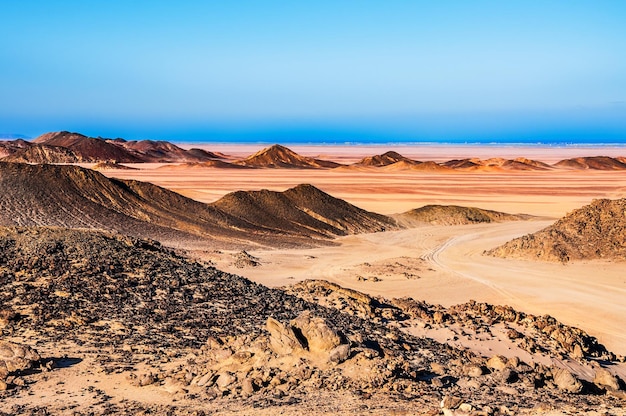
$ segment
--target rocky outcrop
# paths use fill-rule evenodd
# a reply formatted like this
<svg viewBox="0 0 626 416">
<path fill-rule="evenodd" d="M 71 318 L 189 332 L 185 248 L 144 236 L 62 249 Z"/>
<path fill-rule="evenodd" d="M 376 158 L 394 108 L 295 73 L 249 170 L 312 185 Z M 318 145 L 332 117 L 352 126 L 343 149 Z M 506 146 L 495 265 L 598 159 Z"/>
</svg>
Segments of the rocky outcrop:
<svg viewBox="0 0 626 416">
<path fill-rule="evenodd" d="M 486 254 L 499 257 L 522 258 L 566 262 L 576 260 L 593 259 L 626 260 L 626 203 L 626 199 L 611 200 L 605 199 L 599 199 L 586 206 L 571 212 L 551 226 L 535 233 L 515 239 L 501 246 L 486 252 Z"/>
</svg>

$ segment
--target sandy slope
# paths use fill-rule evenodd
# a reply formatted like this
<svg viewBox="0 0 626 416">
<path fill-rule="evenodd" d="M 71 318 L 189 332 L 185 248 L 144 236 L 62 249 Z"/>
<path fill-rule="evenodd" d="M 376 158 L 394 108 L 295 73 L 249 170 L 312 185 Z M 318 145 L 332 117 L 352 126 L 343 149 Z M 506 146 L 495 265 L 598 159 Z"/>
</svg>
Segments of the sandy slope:
<svg viewBox="0 0 626 416">
<path fill-rule="evenodd" d="M 282 286 L 306 279 L 324 279 L 371 294 L 392 297 L 408 296 L 447 306 L 473 299 L 498 304 L 508 304 L 520 310 L 539 315 L 550 314 L 567 324 L 583 328 L 617 353 L 626 354 L 626 306 L 623 301 L 626 296 L 626 281 L 623 274 L 623 264 L 606 262 L 592 262 L 563 265 L 551 263 L 502 259 L 483 256 L 482 252 L 512 238 L 538 230 L 550 224 L 550 221 L 524 221 L 509 223 L 444 227 L 432 226 L 403 231 L 355 236 L 342 238 L 340 247 L 305 250 L 258 251 L 250 252 L 260 259 L 261 266 L 242 269 L 235 267 L 229 253 L 210 255 L 220 268 L 235 272 L 258 282 L 272 286 Z"/>
</svg>

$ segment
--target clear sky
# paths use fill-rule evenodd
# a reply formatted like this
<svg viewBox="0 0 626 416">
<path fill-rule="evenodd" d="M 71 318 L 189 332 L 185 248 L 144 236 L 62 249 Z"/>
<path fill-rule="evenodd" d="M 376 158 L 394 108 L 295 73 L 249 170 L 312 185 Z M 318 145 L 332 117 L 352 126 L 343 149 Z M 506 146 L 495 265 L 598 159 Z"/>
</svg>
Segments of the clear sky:
<svg viewBox="0 0 626 416">
<path fill-rule="evenodd" d="M 77 131 L 93 136 L 179 140 L 292 142 L 303 141 L 521 141 L 626 142 L 626 1 L 532 1 L 391 1 L 230 1 L 0 0 L 0 133 L 20 133 L 32 136 L 55 130 Z"/>
</svg>

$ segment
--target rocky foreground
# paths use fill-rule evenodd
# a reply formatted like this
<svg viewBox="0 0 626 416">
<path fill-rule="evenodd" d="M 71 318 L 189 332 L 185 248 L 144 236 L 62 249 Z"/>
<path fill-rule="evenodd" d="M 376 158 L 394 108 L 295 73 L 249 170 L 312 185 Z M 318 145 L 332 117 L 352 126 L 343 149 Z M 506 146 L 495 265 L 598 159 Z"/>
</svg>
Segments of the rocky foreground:
<svg viewBox="0 0 626 416">
<path fill-rule="evenodd" d="M 617 357 L 584 332 L 561 324 L 553 318 L 527 315 L 509 308 L 472 302 L 448 309 L 409 299 L 381 300 L 325 282 L 305 281 L 284 290 L 270 289 L 189 259 L 151 241 L 91 231 L 42 228 L 4 228 L 0 230 L 0 326 L 3 335 L 0 344 L 0 414 L 371 414 L 534 414 L 558 411 L 619 413 L 626 404 L 621 358 Z"/>
</svg>

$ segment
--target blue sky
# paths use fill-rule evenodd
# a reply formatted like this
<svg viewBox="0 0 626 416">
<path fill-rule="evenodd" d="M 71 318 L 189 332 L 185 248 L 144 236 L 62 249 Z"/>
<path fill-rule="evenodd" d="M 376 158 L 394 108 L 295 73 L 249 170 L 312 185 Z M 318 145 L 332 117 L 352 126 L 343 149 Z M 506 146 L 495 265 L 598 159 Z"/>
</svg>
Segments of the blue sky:
<svg viewBox="0 0 626 416">
<path fill-rule="evenodd" d="M 55 130 L 79 131 L 94 136 L 179 140 L 292 142 L 305 141 L 519 141 L 626 142 L 626 1 L 333 1 L 297 2 L 275 1 L 30 1 L 0 1 L 0 133 L 20 133 L 32 136 Z"/>
</svg>

